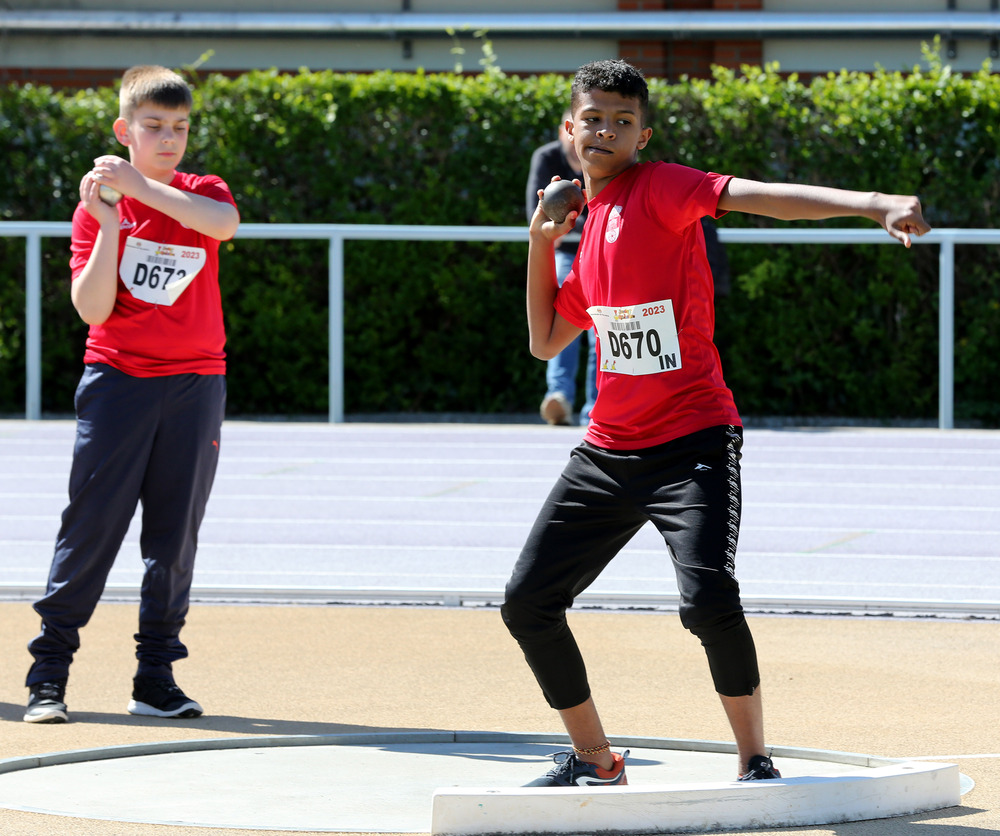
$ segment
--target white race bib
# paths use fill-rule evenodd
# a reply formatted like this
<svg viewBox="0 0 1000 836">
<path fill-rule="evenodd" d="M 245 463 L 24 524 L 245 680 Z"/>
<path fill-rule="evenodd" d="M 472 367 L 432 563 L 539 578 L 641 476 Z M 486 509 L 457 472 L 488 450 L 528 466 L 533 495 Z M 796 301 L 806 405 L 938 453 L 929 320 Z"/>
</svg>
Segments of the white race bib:
<svg viewBox="0 0 1000 836">
<path fill-rule="evenodd" d="M 601 371 L 632 375 L 647 375 L 680 369 L 682 364 L 671 299 L 625 307 L 591 306 L 587 311 L 594 323 L 601 345 Z"/>
<path fill-rule="evenodd" d="M 156 305 L 170 306 L 177 300 L 206 263 L 206 252 L 203 248 L 163 244 L 129 236 L 126 241 L 119 271 L 120 278 L 135 298 Z"/>
</svg>

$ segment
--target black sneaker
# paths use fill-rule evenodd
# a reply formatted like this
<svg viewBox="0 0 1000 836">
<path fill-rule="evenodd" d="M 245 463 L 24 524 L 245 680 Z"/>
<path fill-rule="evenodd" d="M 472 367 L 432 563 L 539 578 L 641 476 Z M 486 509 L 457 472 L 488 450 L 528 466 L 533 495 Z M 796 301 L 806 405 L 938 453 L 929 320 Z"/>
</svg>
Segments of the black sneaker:
<svg viewBox="0 0 1000 836">
<path fill-rule="evenodd" d="M 774 766 L 770 758 L 765 757 L 761 755 L 755 755 L 750 758 L 748 771 L 738 777 L 737 781 L 746 781 L 776 779 L 780 778 L 781 774 Z"/>
<path fill-rule="evenodd" d="M 573 751 L 563 751 L 551 755 L 557 765 L 543 776 L 525 785 L 527 787 L 609 786 L 623 786 L 628 784 L 623 763 L 630 752 L 626 750 L 620 754 L 612 753 L 614 764 L 611 770 L 605 770 L 596 765 L 579 759 Z"/>
<path fill-rule="evenodd" d="M 65 700 L 66 678 L 54 680 L 30 685 L 28 704 L 23 718 L 24 722 L 37 723 L 64 723 L 68 721 L 68 714 Z"/>
<path fill-rule="evenodd" d="M 203 708 L 195 701 L 186 696 L 180 688 L 170 679 L 135 676 L 132 697 L 127 709 L 130 714 L 168 718 L 189 718 L 201 716 Z"/>
</svg>

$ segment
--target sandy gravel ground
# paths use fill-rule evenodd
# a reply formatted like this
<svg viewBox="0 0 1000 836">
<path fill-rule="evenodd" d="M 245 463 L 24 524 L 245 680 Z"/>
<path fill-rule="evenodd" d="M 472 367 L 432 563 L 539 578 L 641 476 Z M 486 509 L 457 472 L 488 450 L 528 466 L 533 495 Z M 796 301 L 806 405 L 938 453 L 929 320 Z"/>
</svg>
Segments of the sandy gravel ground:
<svg viewBox="0 0 1000 836">
<path fill-rule="evenodd" d="M 557 718 L 546 706 L 495 609 L 444 608 L 194 605 L 184 636 L 192 657 L 176 666 L 178 683 L 205 706 L 206 717 L 171 722 L 126 714 L 134 665 L 135 605 L 103 603 L 85 630 L 67 693 L 71 724 L 37 726 L 21 722 L 27 691 L 22 685 L 29 658 L 24 645 L 37 629 L 37 618 L 27 603 L 0 603 L 0 758 L 121 744 L 212 737 L 406 730 L 562 731 Z M 762 667 L 768 737 L 772 744 L 954 762 L 976 783 L 958 808 L 894 819 L 757 833 L 814 836 L 988 836 L 1000 830 L 1000 622 L 830 617 L 752 616 Z M 731 739 L 698 643 L 681 628 L 675 614 L 577 612 L 572 621 L 589 664 L 595 696 L 610 734 L 721 740 Z M 278 831 L 191 828 L 84 820 L 0 809 L 0 834 L 8 836 L 280 836 Z"/>
</svg>

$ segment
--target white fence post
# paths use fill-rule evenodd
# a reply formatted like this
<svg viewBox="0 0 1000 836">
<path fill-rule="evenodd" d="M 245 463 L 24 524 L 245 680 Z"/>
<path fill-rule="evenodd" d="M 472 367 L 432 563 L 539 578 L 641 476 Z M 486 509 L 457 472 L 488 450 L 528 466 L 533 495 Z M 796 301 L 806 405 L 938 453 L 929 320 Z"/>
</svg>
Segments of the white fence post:
<svg viewBox="0 0 1000 836">
<path fill-rule="evenodd" d="M 341 424 L 344 420 L 344 404 L 345 400 L 344 383 L 344 237 L 339 234 L 332 234 L 329 240 L 328 270 L 329 274 L 329 314 L 328 318 L 329 336 L 329 369 L 328 373 L 329 385 L 329 422 Z"/>
<path fill-rule="evenodd" d="M 26 296 L 25 305 L 26 323 L 25 328 L 26 372 L 25 412 L 27 420 L 40 420 L 41 414 L 41 232 L 31 232 L 26 237 Z"/>
<path fill-rule="evenodd" d="M 954 241 L 950 239 L 943 239 L 940 244 L 939 261 L 939 429 L 952 429 L 954 425 Z"/>
</svg>

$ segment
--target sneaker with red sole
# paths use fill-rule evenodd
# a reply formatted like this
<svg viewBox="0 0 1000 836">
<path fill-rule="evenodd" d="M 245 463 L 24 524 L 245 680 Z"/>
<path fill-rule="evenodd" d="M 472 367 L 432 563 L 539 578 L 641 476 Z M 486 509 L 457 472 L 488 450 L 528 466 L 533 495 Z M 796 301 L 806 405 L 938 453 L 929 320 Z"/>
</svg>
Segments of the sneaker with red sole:
<svg viewBox="0 0 1000 836">
<path fill-rule="evenodd" d="M 525 785 L 527 787 L 613 786 L 626 786 L 627 782 L 624 765 L 630 751 L 626 750 L 621 753 L 612 753 L 614 764 L 610 770 L 606 770 L 595 764 L 582 760 L 572 751 L 555 752 L 552 756 L 556 766 L 543 776 Z"/>
</svg>

